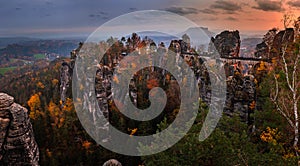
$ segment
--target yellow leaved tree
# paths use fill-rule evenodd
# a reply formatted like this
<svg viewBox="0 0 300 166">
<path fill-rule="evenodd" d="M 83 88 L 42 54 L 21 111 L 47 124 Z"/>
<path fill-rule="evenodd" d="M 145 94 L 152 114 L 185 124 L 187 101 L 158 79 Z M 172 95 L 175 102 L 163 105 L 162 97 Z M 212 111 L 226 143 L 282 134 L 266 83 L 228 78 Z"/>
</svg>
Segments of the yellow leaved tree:
<svg viewBox="0 0 300 166">
<path fill-rule="evenodd" d="M 50 114 L 50 118 L 51 117 L 53 121 L 52 125 L 58 127 L 58 128 L 62 127 L 65 120 L 65 118 L 64 114 L 58 105 L 57 105 L 52 101 L 51 100 L 48 106 L 48 109 Z"/>
<path fill-rule="evenodd" d="M 36 93 L 37 94 L 32 95 L 28 101 L 27 103 L 30 109 L 30 112 L 29 117 L 34 120 L 40 117 L 40 116 L 44 116 L 44 113 L 40 110 L 42 110 L 41 108 L 41 104 L 40 95 Z"/>
</svg>

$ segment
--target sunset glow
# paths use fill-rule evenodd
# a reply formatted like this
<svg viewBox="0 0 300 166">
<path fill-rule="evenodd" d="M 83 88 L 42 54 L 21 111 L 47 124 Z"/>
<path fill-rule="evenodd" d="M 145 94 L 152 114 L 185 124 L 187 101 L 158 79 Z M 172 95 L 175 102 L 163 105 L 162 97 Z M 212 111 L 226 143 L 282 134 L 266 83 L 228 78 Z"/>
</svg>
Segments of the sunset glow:
<svg viewBox="0 0 300 166">
<path fill-rule="evenodd" d="M 163 1 L 155 0 L 148 2 L 137 2 L 133 0 L 122 1 L 118 0 L 108 1 L 103 2 L 94 0 L 88 3 L 79 0 L 71 1 L 60 1 L 56 0 L 38 1 L 33 0 L 24 2 L 14 0 L 3 2 L 0 8 L 0 19 L 1 21 L 0 36 L 41 36 L 39 35 L 48 36 L 63 35 L 68 36 L 87 35 L 93 32 L 97 27 L 110 20 L 123 14 L 129 13 L 133 11 L 146 10 L 164 10 L 178 14 L 188 18 L 200 26 L 207 27 L 211 30 L 217 32 L 225 29 L 234 30 L 238 30 L 245 34 L 258 34 L 262 35 L 266 31 L 274 27 L 283 28 L 282 18 L 285 13 L 293 14 L 296 19 L 300 14 L 300 0 L 294 0 L 285 1 L 281 0 L 247 0 L 243 1 L 231 0 L 215 0 L 211 1 L 205 0 L 192 0 L 184 1 L 174 0 L 176 1 L 168 0 Z"/>
</svg>

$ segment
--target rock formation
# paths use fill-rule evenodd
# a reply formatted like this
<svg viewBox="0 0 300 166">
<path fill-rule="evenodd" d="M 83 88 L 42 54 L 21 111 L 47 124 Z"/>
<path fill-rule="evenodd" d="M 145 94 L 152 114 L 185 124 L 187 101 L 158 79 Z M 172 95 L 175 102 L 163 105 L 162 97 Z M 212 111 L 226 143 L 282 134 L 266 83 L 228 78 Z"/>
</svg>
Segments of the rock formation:
<svg viewBox="0 0 300 166">
<path fill-rule="evenodd" d="M 14 103 L 14 98 L 4 93 L 0 93 L 0 120 L 1 124 L 0 133 L 0 165 L 14 165 L 12 166 L 21 165 L 38 165 L 39 157 L 39 152 L 37 144 L 35 141 L 32 126 L 30 120 L 28 116 L 27 109 L 16 103 Z"/>
<path fill-rule="evenodd" d="M 255 55 L 257 57 L 266 58 L 265 56 L 269 54 L 269 49 L 267 44 L 263 41 L 262 43 L 258 44 L 257 43 Z"/>
<path fill-rule="evenodd" d="M 281 54 L 282 51 L 287 43 L 292 43 L 294 40 L 294 29 L 292 28 L 288 28 L 285 30 L 278 32 L 274 38 L 272 46 L 270 50 L 270 58 L 276 57 Z"/>
<path fill-rule="evenodd" d="M 234 75 L 227 78 L 227 91 L 226 106 L 224 111 L 226 115 L 231 116 L 237 115 L 240 116 L 242 121 L 247 123 L 250 124 L 252 123 L 252 119 L 250 119 L 250 114 L 253 113 L 255 105 L 256 95 L 256 86 L 253 75 L 242 76 L 237 70 Z"/>
<path fill-rule="evenodd" d="M 114 159 L 111 159 L 107 161 L 102 165 L 105 166 L 122 166 L 122 164 L 118 161 Z"/>
<path fill-rule="evenodd" d="M 275 29 L 270 29 L 266 35 L 264 35 L 263 42 L 258 44 L 256 48 L 255 56 L 257 57 L 266 58 L 274 58 L 278 57 L 287 43 L 293 42 L 293 41 L 295 38 L 296 33 L 293 28 L 288 28 L 285 30 L 283 30 L 277 33 L 277 30 Z"/>
<path fill-rule="evenodd" d="M 205 65 L 203 58 L 190 50 L 187 44 L 182 40 L 172 40 L 168 49 L 165 49 L 164 45 L 160 44 L 157 49 L 153 43 L 152 45 L 154 49 L 149 54 L 149 58 L 143 62 L 139 63 L 160 64 L 166 64 L 166 61 L 171 61 L 173 65 L 168 67 L 173 68 L 177 66 L 178 69 L 176 73 L 177 78 L 182 78 L 182 82 L 186 82 L 190 76 L 189 74 L 195 74 L 196 82 L 191 81 L 189 86 L 194 87 L 198 84 L 200 96 L 199 97 L 205 102 L 209 104 L 211 100 L 211 93 L 212 89 L 211 84 L 211 80 L 218 80 L 218 76 L 215 72 L 210 73 Z M 249 115 L 254 109 L 249 107 L 255 107 L 255 88 L 256 84 L 252 75 L 243 76 L 247 72 L 241 69 L 238 74 L 232 67 L 232 74 L 227 74 L 231 76 L 227 81 L 227 96 L 225 112 L 230 116 L 234 114 L 240 115 L 243 121 L 250 123 Z M 95 64 L 96 67 L 95 72 L 96 73 L 95 77 L 87 76 L 84 84 L 88 84 L 95 83 L 95 94 L 97 99 L 97 103 L 107 120 L 110 118 L 110 109 L 112 101 L 112 94 L 111 85 L 112 81 L 118 82 L 118 79 L 114 78 L 113 72 L 118 65 L 122 60 L 122 56 L 119 57 L 115 64 L 113 61 L 108 61 L 102 60 L 99 64 Z M 136 107 L 139 107 L 141 103 L 144 103 L 142 94 L 146 94 L 145 88 L 140 88 L 147 84 L 147 80 L 152 79 L 159 79 L 158 84 L 165 87 L 170 87 L 171 83 L 175 79 L 167 70 L 151 67 L 144 69 L 138 74 L 134 76 L 130 82 L 128 93 L 121 89 L 117 90 L 116 94 L 120 94 L 122 96 L 129 96 Z M 239 31 L 224 31 L 211 40 L 223 57 L 235 57 L 239 56 L 240 41 Z M 181 69 L 183 63 L 187 63 L 194 73 L 187 73 L 187 71 Z M 158 54 L 162 57 L 157 61 L 150 62 L 152 54 Z M 63 70 L 62 73 L 66 73 L 61 80 L 70 80 L 71 74 L 68 75 L 68 70 Z M 135 64 L 127 63 L 127 66 L 121 65 L 121 68 L 131 68 Z M 90 89 L 83 93 L 85 97 L 90 97 Z M 63 64 L 63 68 L 69 69 L 70 64 Z M 95 105 L 96 103 L 86 103 L 82 106 Z M 108 130 L 106 123 L 100 128 Z M 80 72 L 87 69 L 79 68 L 76 72 Z M 121 104 L 125 100 L 120 97 Z M 167 106 L 165 108 L 172 108 L 166 110 L 171 110 L 175 109 Z M 222 70 L 220 63 L 219 66 L 218 70 Z M 73 53 L 77 55 L 79 51 Z M 85 76 L 85 71 L 81 73 Z M 85 55 L 84 57 L 89 57 L 89 55 Z M 135 56 L 131 56 L 131 58 L 135 58 Z M 171 97 L 175 95 L 167 95 Z M 65 77 L 69 79 L 64 79 Z"/>
<path fill-rule="evenodd" d="M 60 88 L 61 100 L 64 106 L 67 96 L 67 92 L 71 82 L 71 75 L 72 75 L 71 71 L 72 69 L 68 63 L 64 62 L 63 61 L 62 66 L 60 70 L 60 81 L 61 83 Z"/>
<path fill-rule="evenodd" d="M 83 45 L 82 41 L 81 43 L 80 41 L 78 48 L 75 49 L 70 52 L 71 59 L 71 63 L 63 62 L 62 65 L 60 73 L 61 74 L 60 79 L 61 84 L 60 87 L 61 100 L 63 104 L 61 105 L 64 105 L 66 100 L 67 94 L 67 92 L 71 83 L 72 76 L 73 70 L 75 63 L 76 58 L 79 52 Z"/>
<path fill-rule="evenodd" d="M 241 42 L 240 38 L 239 31 L 223 31 L 222 33 L 218 34 L 215 38 L 213 37 L 212 36 L 209 48 L 209 52 L 214 53 L 216 53 L 216 50 L 220 55 L 222 57 L 239 57 L 240 47 Z"/>
</svg>

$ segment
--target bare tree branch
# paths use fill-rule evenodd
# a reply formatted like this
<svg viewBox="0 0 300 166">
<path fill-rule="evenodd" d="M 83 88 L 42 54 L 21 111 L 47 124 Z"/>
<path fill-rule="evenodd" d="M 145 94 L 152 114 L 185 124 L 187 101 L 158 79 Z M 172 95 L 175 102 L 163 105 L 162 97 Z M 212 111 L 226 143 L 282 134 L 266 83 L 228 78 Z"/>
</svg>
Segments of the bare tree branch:
<svg viewBox="0 0 300 166">
<path fill-rule="evenodd" d="M 275 105 L 277 110 L 281 115 L 285 117 L 285 118 L 288 122 L 290 126 L 294 129 L 296 128 L 294 127 L 296 127 L 292 121 L 284 112 L 285 111 L 281 111 L 283 110 L 281 109 L 276 101 L 273 101 L 273 102 Z"/>
<path fill-rule="evenodd" d="M 289 88 L 293 93 L 294 91 L 294 90 L 290 82 L 289 76 L 288 67 L 285 56 L 286 54 L 286 50 L 288 45 L 286 45 L 283 50 L 283 52 L 281 56 L 283 61 L 284 67 L 284 71 L 286 76 L 286 80 Z"/>
<path fill-rule="evenodd" d="M 297 55 L 296 59 L 294 63 L 293 76 L 293 88 L 295 91 L 296 94 L 297 90 L 298 92 L 296 84 L 297 80 L 296 74 L 299 60 L 300 54 L 297 54 Z"/>
<path fill-rule="evenodd" d="M 287 103 L 283 100 L 285 99 L 282 99 L 283 108 L 285 109 L 285 113 L 286 112 L 288 117 L 290 118 L 291 116 L 288 108 L 285 103 Z"/>
<path fill-rule="evenodd" d="M 295 126 L 291 119 L 287 115 L 280 107 L 277 101 L 278 99 L 279 89 L 278 80 L 275 74 L 274 73 L 275 83 L 275 94 L 274 98 L 270 97 L 272 102 L 275 104 L 277 110 L 281 115 L 285 117 L 285 118 L 288 122 L 291 127 L 294 128 L 295 128 Z"/>
</svg>

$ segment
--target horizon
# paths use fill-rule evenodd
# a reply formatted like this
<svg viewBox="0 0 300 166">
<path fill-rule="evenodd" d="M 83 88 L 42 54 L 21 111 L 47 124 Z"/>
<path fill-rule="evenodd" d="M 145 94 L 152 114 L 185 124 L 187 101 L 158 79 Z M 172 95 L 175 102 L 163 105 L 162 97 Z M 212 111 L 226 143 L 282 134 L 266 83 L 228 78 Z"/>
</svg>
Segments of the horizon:
<svg viewBox="0 0 300 166">
<path fill-rule="evenodd" d="M 45 34 L 41 36 L 41 35 L 34 34 L 20 35 L 0 36 L 0 38 L 26 38 L 31 39 L 48 40 L 52 40 L 58 39 L 56 40 L 62 39 L 60 40 L 66 39 L 70 40 L 77 39 L 87 39 L 94 31 L 88 34 L 79 34 L 73 33 L 75 34 L 59 34 L 61 33 L 53 34 Z M 197 27 L 191 27 L 187 29 L 186 30 L 186 31 L 190 29 L 191 28 L 208 28 L 208 30 L 216 35 L 221 33 L 222 32 L 227 30 L 229 31 L 233 31 L 238 30 L 240 33 L 242 39 L 251 38 L 262 38 L 268 31 L 269 30 L 251 31 L 241 31 L 238 29 L 209 29 L 208 27 L 204 27 L 201 26 Z M 116 35 L 114 36 L 107 36 L 107 38 L 111 37 L 115 37 L 120 38 L 120 36 Z M 131 34 L 126 34 L 125 37 Z M 98 28 L 95 28 L 95 32 L 96 30 Z M 150 32 L 148 31 L 143 31 L 146 32 Z"/>
</svg>

